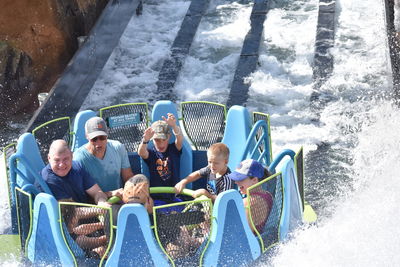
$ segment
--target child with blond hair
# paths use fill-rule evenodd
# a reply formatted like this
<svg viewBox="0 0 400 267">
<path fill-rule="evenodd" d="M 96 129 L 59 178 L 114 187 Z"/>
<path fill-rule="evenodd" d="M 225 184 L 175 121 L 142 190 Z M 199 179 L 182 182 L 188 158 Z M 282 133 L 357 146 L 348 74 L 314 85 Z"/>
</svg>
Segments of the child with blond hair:
<svg viewBox="0 0 400 267">
<path fill-rule="evenodd" d="M 192 197 L 196 198 L 203 195 L 215 201 L 218 194 L 227 190 L 234 188 L 234 184 L 232 180 L 227 176 L 231 172 L 228 166 L 229 154 L 229 148 L 225 144 L 221 143 L 216 143 L 211 145 L 207 152 L 208 165 L 205 167 L 192 173 L 175 185 L 175 190 L 178 195 L 184 188 L 187 184 L 195 181 L 199 179 L 206 179 L 207 183 L 205 189 L 203 188 L 194 191 Z"/>
</svg>

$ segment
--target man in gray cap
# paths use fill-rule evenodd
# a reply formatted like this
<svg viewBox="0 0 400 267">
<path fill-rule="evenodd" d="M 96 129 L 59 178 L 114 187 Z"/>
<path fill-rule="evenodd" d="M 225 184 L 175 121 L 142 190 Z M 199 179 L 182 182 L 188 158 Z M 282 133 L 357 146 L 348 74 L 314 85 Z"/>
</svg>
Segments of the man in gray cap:
<svg viewBox="0 0 400 267">
<path fill-rule="evenodd" d="M 79 161 L 97 182 L 104 192 L 111 191 L 122 188 L 124 183 L 133 175 L 130 165 L 127 152 L 125 146 L 118 141 L 108 139 L 108 130 L 105 121 L 99 117 L 93 117 L 86 122 L 85 127 L 86 138 L 90 141 L 74 152 L 74 160 Z"/>
</svg>

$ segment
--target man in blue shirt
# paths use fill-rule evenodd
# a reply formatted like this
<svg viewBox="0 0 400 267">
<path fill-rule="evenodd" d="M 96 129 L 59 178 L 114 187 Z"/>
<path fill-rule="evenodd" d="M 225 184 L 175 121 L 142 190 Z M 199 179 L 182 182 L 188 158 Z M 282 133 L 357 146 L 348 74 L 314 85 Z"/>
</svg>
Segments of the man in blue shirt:
<svg viewBox="0 0 400 267">
<path fill-rule="evenodd" d="M 108 207 L 111 205 L 107 201 L 107 194 L 103 192 L 98 185 L 86 170 L 82 167 L 80 163 L 72 160 L 72 153 L 64 140 L 54 140 L 50 147 L 48 156 L 49 164 L 43 169 L 41 173 L 44 180 L 48 185 L 57 201 L 71 201 L 83 203 L 92 202 L 89 198 L 90 196 L 95 204 Z"/>
<path fill-rule="evenodd" d="M 40 173 L 52 192 L 56 200 L 65 202 L 68 201 L 83 203 L 94 203 L 100 206 L 107 207 L 111 207 L 111 204 L 107 202 L 108 194 L 104 193 L 88 172 L 82 167 L 80 163 L 72 160 L 72 153 L 65 140 L 54 140 L 50 147 L 48 157 L 49 164 Z M 97 215 L 103 213 L 100 209 L 96 209 L 85 207 L 80 207 L 64 205 L 61 210 L 70 236 L 75 240 L 78 245 L 88 253 L 91 252 L 98 256 L 104 255 L 108 238 L 105 234 L 98 236 L 87 236 L 93 233 L 104 228 L 104 224 L 97 219 Z M 117 195 L 118 190 L 111 192 L 106 192 L 110 195 Z M 80 220 L 86 220 L 85 222 Z"/>
</svg>

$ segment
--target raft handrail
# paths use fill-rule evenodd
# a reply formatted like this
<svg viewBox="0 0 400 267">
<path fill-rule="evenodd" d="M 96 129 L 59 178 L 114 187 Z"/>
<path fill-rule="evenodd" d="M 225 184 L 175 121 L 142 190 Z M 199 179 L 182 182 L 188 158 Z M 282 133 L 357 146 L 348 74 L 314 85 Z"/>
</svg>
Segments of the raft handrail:
<svg viewBox="0 0 400 267">
<path fill-rule="evenodd" d="M 282 160 L 285 156 L 290 156 L 290 157 L 293 161 L 296 154 L 293 150 L 289 149 L 284 149 L 279 153 L 273 161 L 268 167 L 269 171 L 273 173 L 277 172 L 276 171 L 276 168 L 277 166 Z"/>
<path fill-rule="evenodd" d="M 269 135 L 269 127 L 266 121 L 262 120 L 258 120 L 254 125 L 247 139 L 245 148 L 242 154 L 242 159 L 240 160 L 244 160 L 247 158 L 253 158 L 260 144 L 264 141 L 264 150 L 255 160 L 262 162 L 262 159 L 265 158 L 265 163 L 268 167 L 270 164 L 272 159 L 271 146 Z M 260 138 L 256 142 L 255 139 L 257 133 L 260 128 L 262 128 L 264 132 Z"/>
</svg>

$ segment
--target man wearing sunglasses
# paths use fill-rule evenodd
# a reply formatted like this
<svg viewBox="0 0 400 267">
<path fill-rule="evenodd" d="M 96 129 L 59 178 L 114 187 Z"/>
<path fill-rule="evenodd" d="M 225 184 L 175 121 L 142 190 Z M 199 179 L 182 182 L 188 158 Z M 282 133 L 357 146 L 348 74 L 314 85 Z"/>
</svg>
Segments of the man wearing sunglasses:
<svg viewBox="0 0 400 267">
<path fill-rule="evenodd" d="M 108 139 L 108 130 L 105 121 L 99 117 L 93 117 L 86 122 L 85 127 L 85 134 L 89 142 L 76 150 L 74 153 L 74 160 L 80 162 L 96 181 L 104 192 L 112 191 L 123 187 L 123 185 L 133 174 L 130 165 L 127 152 L 125 146 L 118 141 Z"/>
</svg>

